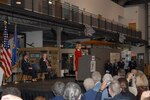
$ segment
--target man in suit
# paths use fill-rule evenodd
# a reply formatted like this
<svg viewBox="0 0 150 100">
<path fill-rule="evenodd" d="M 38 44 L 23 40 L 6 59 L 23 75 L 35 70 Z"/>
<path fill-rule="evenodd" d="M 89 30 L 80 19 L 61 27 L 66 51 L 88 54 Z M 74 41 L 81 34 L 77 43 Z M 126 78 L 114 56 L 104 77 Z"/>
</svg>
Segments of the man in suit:
<svg viewBox="0 0 150 100">
<path fill-rule="evenodd" d="M 32 67 L 29 62 L 28 57 L 28 56 L 29 55 L 25 54 L 24 53 L 23 58 L 21 62 L 21 68 L 24 75 L 31 75 L 32 77 L 32 81 L 38 81 L 36 80 L 37 76 L 37 70 L 33 68 Z"/>
<path fill-rule="evenodd" d="M 41 58 L 39 63 L 41 72 L 42 72 L 42 78 L 44 81 L 45 77 L 45 72 L 49 72 L 51 68 L 51 66 L 48 60 L 47 59 L 47 54 L 45 53 L 43 53 L 42 58 Z"/>
</svg>

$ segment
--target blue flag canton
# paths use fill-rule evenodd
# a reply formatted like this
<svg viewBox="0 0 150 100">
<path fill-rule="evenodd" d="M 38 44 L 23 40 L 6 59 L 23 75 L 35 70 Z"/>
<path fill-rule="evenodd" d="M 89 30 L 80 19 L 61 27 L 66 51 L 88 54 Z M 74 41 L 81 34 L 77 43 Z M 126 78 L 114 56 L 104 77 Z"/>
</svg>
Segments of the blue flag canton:
<svg viewBox="0 0 150 100">
<path fill-rule="evenodd" d="M 6 50 L 10 49 L 9 38 L 8 33 L 6 28 L 4 31 L 3 38 L 4 36 L 3 46 Z"/>
</svg>

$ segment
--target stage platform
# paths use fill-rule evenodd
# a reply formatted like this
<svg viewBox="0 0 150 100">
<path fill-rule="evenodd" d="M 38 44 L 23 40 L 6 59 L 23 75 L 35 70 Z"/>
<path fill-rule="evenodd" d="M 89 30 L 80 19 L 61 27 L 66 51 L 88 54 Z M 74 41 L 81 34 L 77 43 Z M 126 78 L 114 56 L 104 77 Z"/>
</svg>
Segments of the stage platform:
<svg viewBox="0 0 150 100">
<path fill-rule="evenodd" d="M 23 83 L 25 82 L 19 82 L 18 84 L 12 83 L 8 83 L 7 85 L 3 86 L 2 85 L 2 89 L 6 89 L 4 88 L 8 87 L 12 86 L 10 87 L 15 87 L 19 88 L 22 94 L 22 96 L 23 100 L 35 100 L 33 99 L 37 96 L 42 96 L 46 97 L 46 100 L 52 100 L 50 99 L 54 97 L 54 93 L 53 95 L 51 88 L 53 84 L 57 81 L 61 81 L 65 83 L 69 82 L 72 81 L 70 82 L 75 82 L 80 85 L 81 88 L 83 93 L 86 91 L 84 90 L 82 82 L 76 82 L 74 78 L 55 78 L 57 79 L 43 80 L 39 80 L 36 82 L 29 82 Z"/>
</svg>

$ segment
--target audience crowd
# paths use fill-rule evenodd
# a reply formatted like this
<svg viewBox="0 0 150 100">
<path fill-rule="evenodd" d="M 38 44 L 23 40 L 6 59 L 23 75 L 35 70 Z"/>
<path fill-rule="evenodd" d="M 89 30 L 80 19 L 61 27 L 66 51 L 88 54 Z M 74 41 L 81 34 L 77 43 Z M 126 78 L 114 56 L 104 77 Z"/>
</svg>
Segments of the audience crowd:
<svg viewBox="0 0 150 100">
<path fill-rule="evenodd" d="M 85 89 L 86 92 L 84 93 L 81 88 L 80 85 L 74 82 L 69 82 L 66 84 L 60 81 L 55 82 L 53 86 L 52 87 L 52 92 L 54 93 L 55 97 L 49 100 L 150 100 L 150 93 L 148 80 L 146 76 L 141 70 L 132 69 L 130 73 L 129 71 L 126 75 L 125 73 L 127 72 L 123 69 L 119 69 L 117 75 L 113 76 L 111 74 L 107 73 L 102 77 L 102 74 L 101 76 L 100 72 L 96 71 L 92 73 L 91 77 L 87 78 L 83 81 L 83 85 Z M 21 97 L 21 93 L 17 88 L 13 87 L 8 87 L 10 88 L 7 88 L 3 91 L 1 100 L 22 100 Z M 33 100 L 46 100 L 46 98 L 41 96 L 37 97 Z"/>
</svg>

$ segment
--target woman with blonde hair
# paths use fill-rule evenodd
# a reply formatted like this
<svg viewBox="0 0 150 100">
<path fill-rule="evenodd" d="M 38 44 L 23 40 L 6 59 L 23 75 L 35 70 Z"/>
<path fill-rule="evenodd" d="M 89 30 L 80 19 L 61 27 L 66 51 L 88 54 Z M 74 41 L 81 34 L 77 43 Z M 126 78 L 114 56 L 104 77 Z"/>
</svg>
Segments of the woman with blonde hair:
<svg viewBox="0 0 150 100">
<path fill-rule="evenodd" d="M 137 98 L 140 100 L 140 99 L 142 92 L 148 90 L 149 89 L 148 85 L 149 86 L 147 77 L 146 76 L 142 71 L 138 71 L 137 74 L 136 78 L 136 82 L 137 92 L 138 90 Z"/>
</svg>

